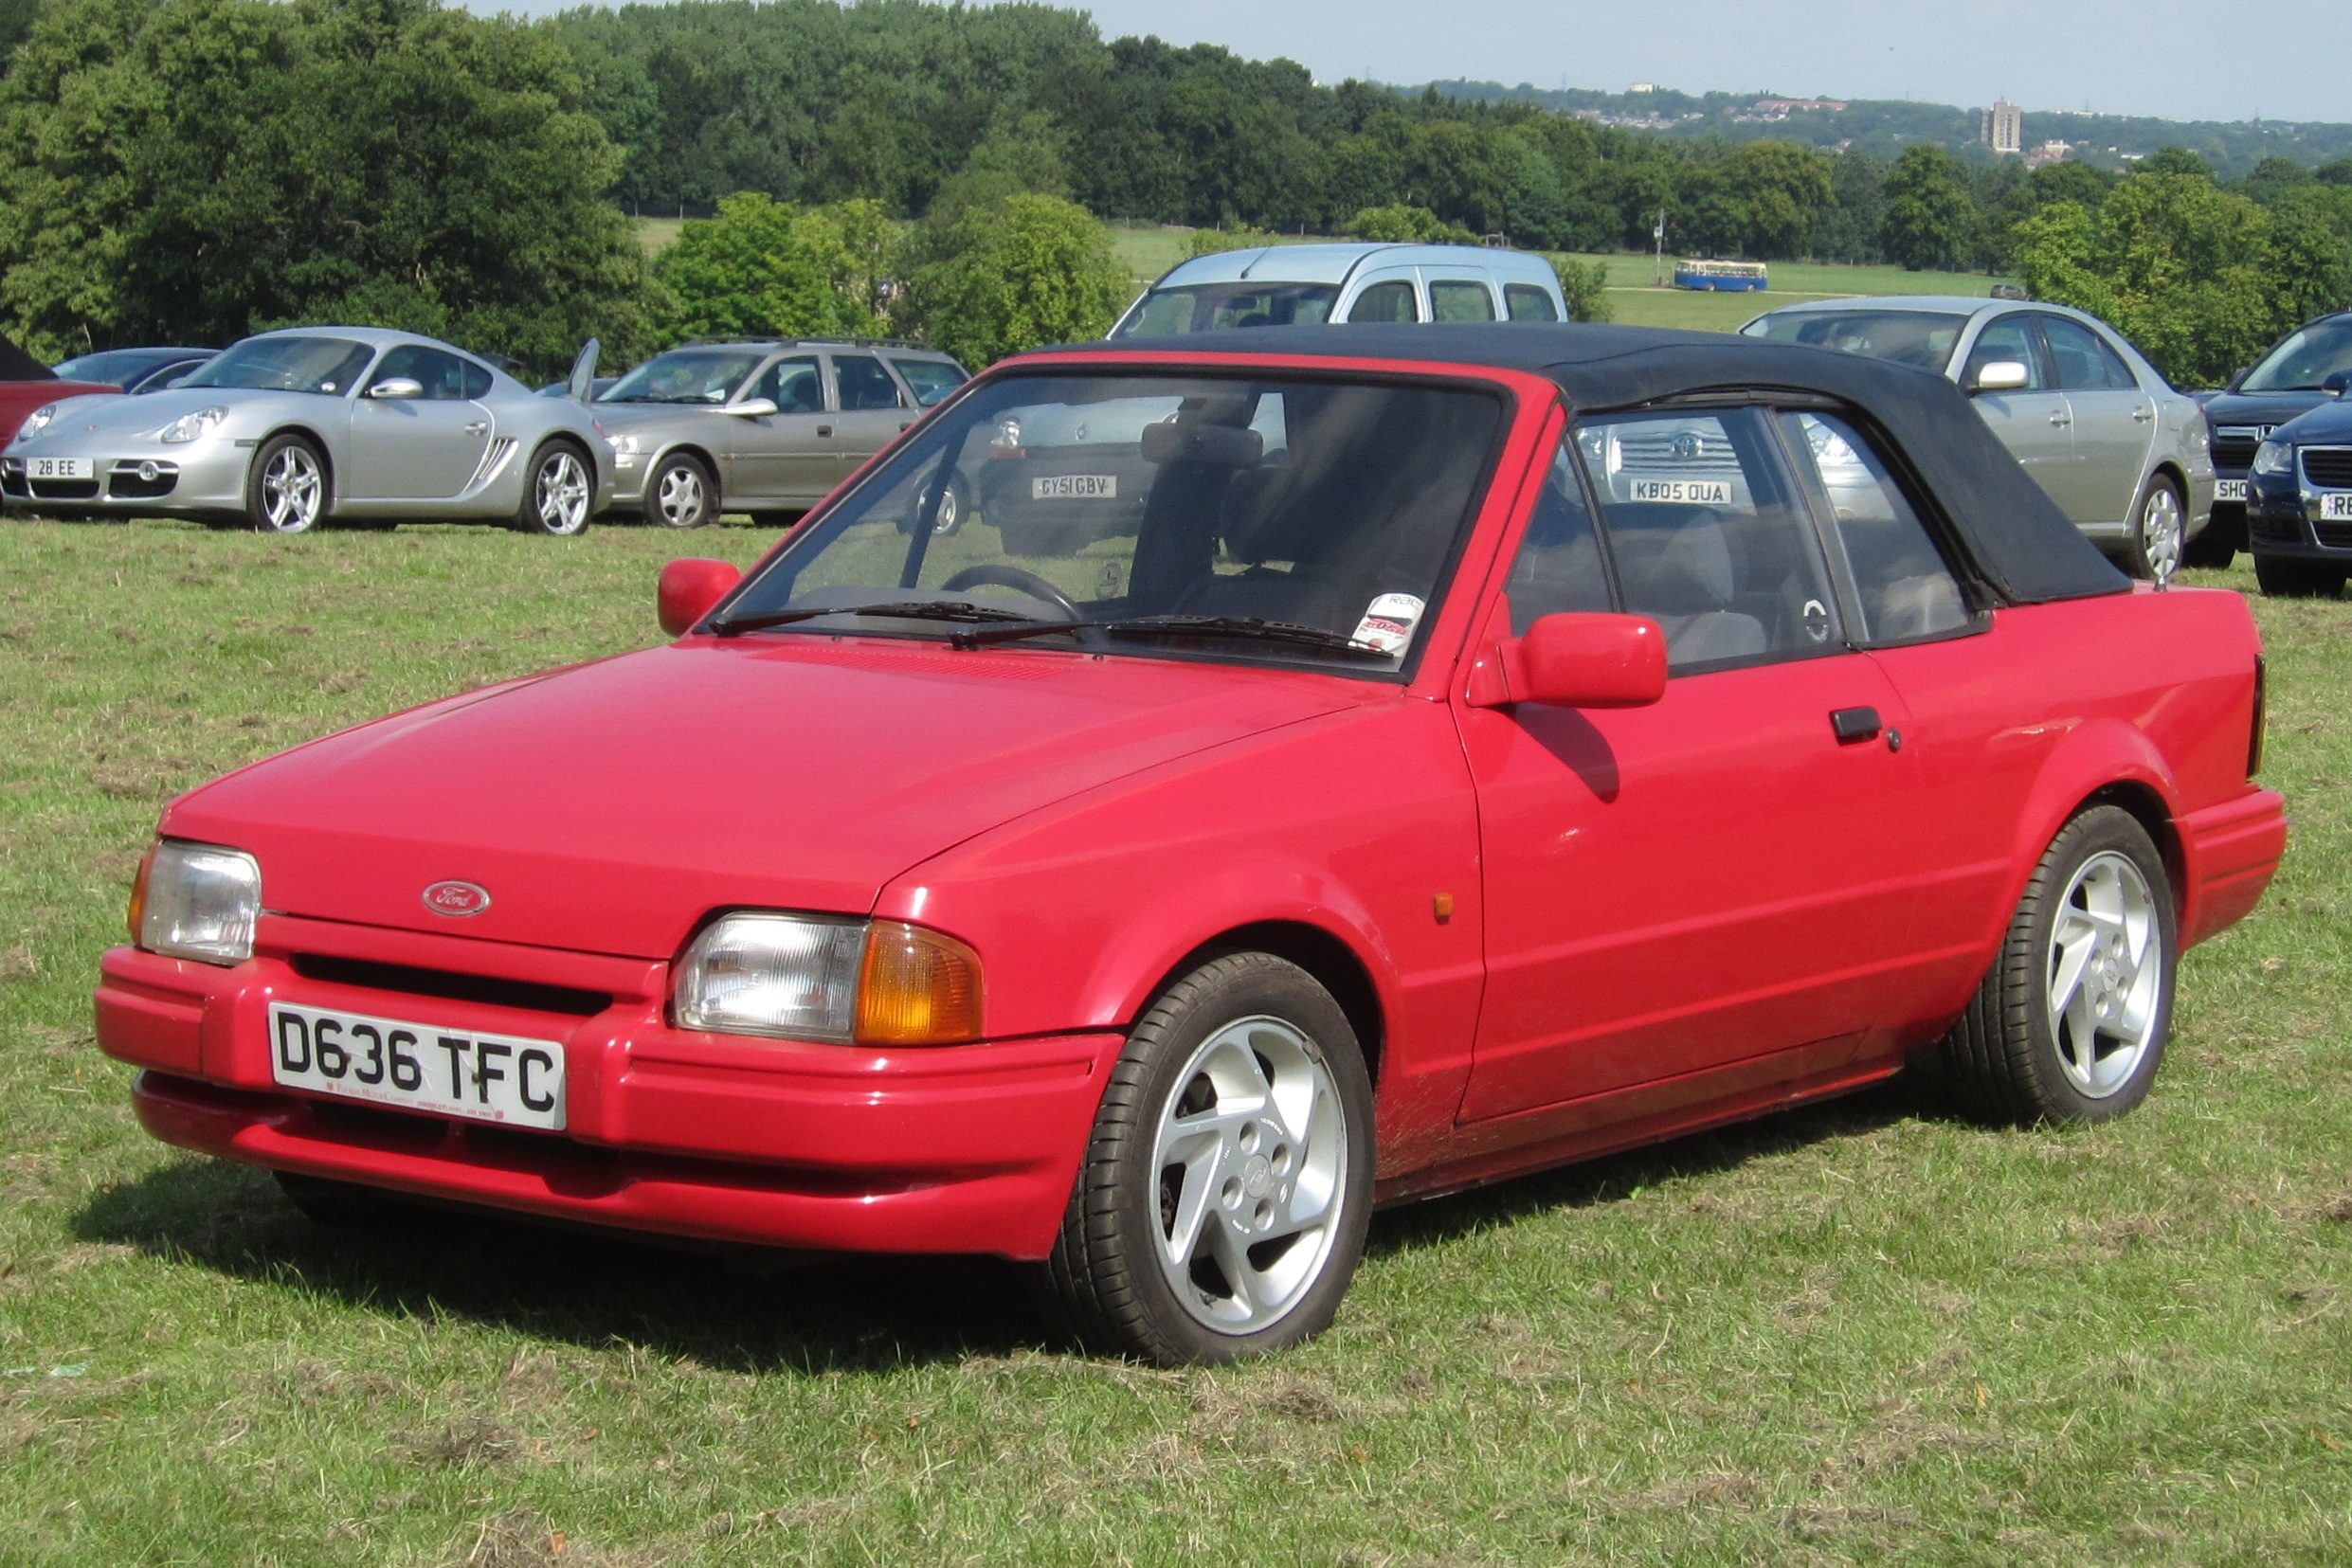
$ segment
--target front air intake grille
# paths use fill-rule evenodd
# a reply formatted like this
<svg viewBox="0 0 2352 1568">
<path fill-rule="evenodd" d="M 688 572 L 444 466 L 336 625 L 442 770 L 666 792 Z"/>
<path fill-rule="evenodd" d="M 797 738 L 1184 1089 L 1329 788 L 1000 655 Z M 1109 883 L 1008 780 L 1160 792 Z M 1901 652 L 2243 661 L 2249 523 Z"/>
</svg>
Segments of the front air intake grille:
<svg viewBox="0 0 2352 1568">
<path fill-rule="evenodd" d="M 2307 482 L 2317 487 L 2352 490 L 2352 448 L 2335 447 L 2305 447 L 2302 452 L 2303 470 Z"/>
<path fill-rule="evenodd" d="M 290 961 L 297 973 L 305 978 L 373 990 L 417 995 L 585 1018 L 592 1016 L 612 1005 L 609 993 L 320 955 L 298 954 Z"/>
<path fill-rule="evenodd" d="M 2260 440 L 2254 430 L 2234 427 L 2216 432 L 2211 442 L 2211 457 L 2216 468 L 2241 470 L 2250 467 Z"/>
</svg>

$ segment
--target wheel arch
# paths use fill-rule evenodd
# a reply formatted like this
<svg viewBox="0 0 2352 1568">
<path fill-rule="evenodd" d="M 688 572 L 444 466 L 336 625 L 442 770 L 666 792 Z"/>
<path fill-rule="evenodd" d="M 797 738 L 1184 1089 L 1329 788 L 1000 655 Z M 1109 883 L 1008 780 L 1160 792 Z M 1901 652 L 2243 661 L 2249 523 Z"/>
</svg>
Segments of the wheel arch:
<svg viewBox="0 0 2352 1568">
<path fill-rule="evenodd" d="M 2122 720 L 2106 720 L 2076 729 L 2050 758 L 2019 815 L 2005 897 L 1994 914 L 1988 943 L 2005 928 L 2043 854 L 2070 820 L 2094 806 L 2110 803 L 2129 813 L 2147 830 L 2162 860 L 2177 918 L 2185 924 L 2190 891 L 2183 844 L 2177 823 L 2177 789 L 2170 768 L 2147 735 Z"/>
<path fill-rule="evenodd" d="M 318 455 L 328 484 L 328 506 L 321 517 L 332 514 L 341 498 L 336 460 L 331 443 L 318 429 L 299 422 L 288 422 L 270 429 L 253 443 L 257 460 L 261 449 L 283 436 L 299 436 L 305 440 Z"/>
<path fill-rule="evenodd" d="M 1270 918 L 1235 926 L 1198 943 L 1162 971 L 1136 995 L 1126 1016 L 1130 1025 L 1161 995 L 1193 970 L 1219 958 L 1239 952 L 1263 952 L 1297 965 L 1331 994 L 1354 1030 L 1369 1076 L 1377 1089 L 1386 1040 L 1386 1011 L 1370 966 L 1347 940 L 1323 926 L 1294 918 Z"/>
</svg>

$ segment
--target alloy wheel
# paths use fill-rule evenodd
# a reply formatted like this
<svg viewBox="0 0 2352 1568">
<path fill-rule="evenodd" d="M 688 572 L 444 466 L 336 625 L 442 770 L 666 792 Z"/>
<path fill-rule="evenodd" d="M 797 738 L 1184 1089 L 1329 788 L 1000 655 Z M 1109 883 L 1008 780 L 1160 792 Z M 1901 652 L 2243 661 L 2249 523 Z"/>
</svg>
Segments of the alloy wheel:
<svg viewBox="0 0 2352 1568">
<path fill-rule="evenodd" d="M 2052 926 L 2048 957 L 2047 1013 L 2061 1069 L 2073 1088 L 2089 1099 L 2104 1099 L 2127 1084 L 2157 1036 L 2168 958 L 2154 896 L 2139 867 L 2122 854 L 2106 850 L 2087 859 L 2069 882 Z"/>
<path fill-rule="evenodd" d="M 580 532 L 588 522 L 590 485 L 584 466 L 574 452 L 560 448 L 540 464 L 535 478 L 535 509 L 542 530 L 550 534 L 566 535 Z"/>
<path fill-rule="evenodd" d="M 271 531 L 288 534 L 308 531 L 317 519 L 323 495 L 323 477 L 316 459 L 303 446 L 287 444 L 272 457 L 262 476 L 263 511 Z"/>
</svg>

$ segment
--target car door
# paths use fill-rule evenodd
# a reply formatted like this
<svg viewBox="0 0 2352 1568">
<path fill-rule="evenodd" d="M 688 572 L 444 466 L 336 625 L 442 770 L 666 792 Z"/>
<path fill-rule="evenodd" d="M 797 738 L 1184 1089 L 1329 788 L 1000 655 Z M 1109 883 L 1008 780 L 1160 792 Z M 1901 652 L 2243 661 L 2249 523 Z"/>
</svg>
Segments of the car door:
<svg viewBox="0 0 2352 1568">
<path fill-rule="evenodd" d="M 1907 717 L 1883 672 L 1845 643 L 1823 553 L 1763 409 L 1676 410 L 1670 420 L 1683 446 L 1723 442 L 1740 456 L 1743 501 L 1609 501 L 1602 455 L 1656 414 L 1585 421 L 1560 447 L 1502 591 L 1511 630 L 1543 614 L 1619 606 L 1656 618 L 1668 635 L 1671 673 L 1663 699 L 1648 707 L 1583 710 L 1529 705 L 1458 710 L 1480 815 L 1487 977 L 1462 1117 L 1476 1121 L 1739 1065 L 1771 1077 L 1842 1064 L 1860 1049 L 1908 930 L 1909 890 L 1900 871 L 1909 837 L 1907 758 L 1890 742 Z M 1715 479 L 1690 494 L 1721 496 Z"/>
<path fill-rule="evenodd" d="M 714 438 L 731 471 L 722 479 L 729 505 L 812 505 L 833 488 L 841 474 L 835 419 L 827 405 L 821 356 L 813 351 L 783 353 L 763 366 L 740 395 L 746 400 L 764 399 L 776 405 L 776 412 L 760 415 L 711 414 L 725 426 Z"/>
<path fill-rule="evenodd" d="M 829 355 L 838 417 L 836 423 L 838 452 L 836 481 L 877 453 L 914 421 L 917 414 L 911 398 L 875 353 L 835 350 Z"/>
<path fill-rule="evenodd" d="M 1377 269 L 1366 274 L 1335 319 L 1350 323 L 1414 323 L 1427 320 L 1426 312 L 1421 308 L 1418 269 L 1411 267 Z"/>
<path fill-rule="evenodd" d="M 2031 476 L 2064 508 L 2072 489 L 2072 415 L 2065 394 L 2056 389 L 2038 329 L 2031 313 L 2006 313 L 1984 320 L 1963 359 L 1960 385 L 1972 396 L 1977 411 Z M 1978 378 L 1986 365 L 2002 362 L 2023 363 L 2027 370 L 2026 386 L 2014 390 L 1977 390 Z M 2078 523 L 2082 520 L 2069 508 L 2068 515 Z"/>
<path fill-rule="evenodd" d="M 2070 318 L 2045 314 L 2039 319 L 2058 387 L 2067 397 L 2073 422 L 2069 487 L 2078 499 L 2064 503 L 2077 522 L 2119 524 L 2128 519 L 2145 474 L 2157 424 L 2155 397 L 2143 390 L 2122 358 L 2090 327 Z"/>
<path fill-rule="evenodd" d="M 364 379 L 353 404 L 348 446 L 339 462 L 336 480 L 339 496 L 355 501 L 425 501 L 449 499 L 464 490 L 480 469 L 496 433 L 491 409 L 468 393 L 474 387 L 486 393 L 490 377 L 454 353 L 419 344 L 407 344 L 387 351 Z M 378 389 L 401 379 L 416 383 L 420 391 L 413 397 L 386 397 Z"/>
</svg>

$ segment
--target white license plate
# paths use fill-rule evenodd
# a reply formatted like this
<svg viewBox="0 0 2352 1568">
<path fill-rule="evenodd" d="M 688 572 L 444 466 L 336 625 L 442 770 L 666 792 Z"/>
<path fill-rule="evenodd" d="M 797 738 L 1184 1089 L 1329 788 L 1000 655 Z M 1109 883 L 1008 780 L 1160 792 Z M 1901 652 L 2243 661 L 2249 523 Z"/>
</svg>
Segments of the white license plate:
<svg viewBox="0 0 2352 1568">
<path fill-rule="evenodd" d="M 1728 505 L 1732 499 L 1732 488 L 1729 480 L 1677 480 L 1634 479 L 1629 481 L 1629 499 L 1637 502 L 1661 502 L 1696 505 Z"/>
<path fill-rule="evenodd" d="M 94 477 L 94 459 L 35 458 L 27 460 L 28 477 L 33 479 L 87 479 Z"/>
<path fill-rule="evenodd" d="M 2324 494 L 2320 498 L 2320 516 L 2323 521 L 2352 521 L 2352 492 Z"/>
<path fill-rule="evenodd" d="M 272 1001 L 268 1010 L 272 1075 L 278 1085 L 455 1117 L 551 1129 L 565 1127 L 565 1054 L 557 1042 L 448 1028 Z"/>
<path fill-rule="evenodd" d="M 2241 479 L 2222 479 L 2216 481 L 2215 498 L 2218 502 L 2246 502 L 2248 491 L 2248 481 Z"/>
<path fill-rule="evenodd" d="M 1032 481 L 1032 498 L 1038 500 L 1070 498 L 1115 498 L 1117 495 L 1117 477 L 1113 475 L 1063 475 L 1034 478 Z"/>
</svg>

